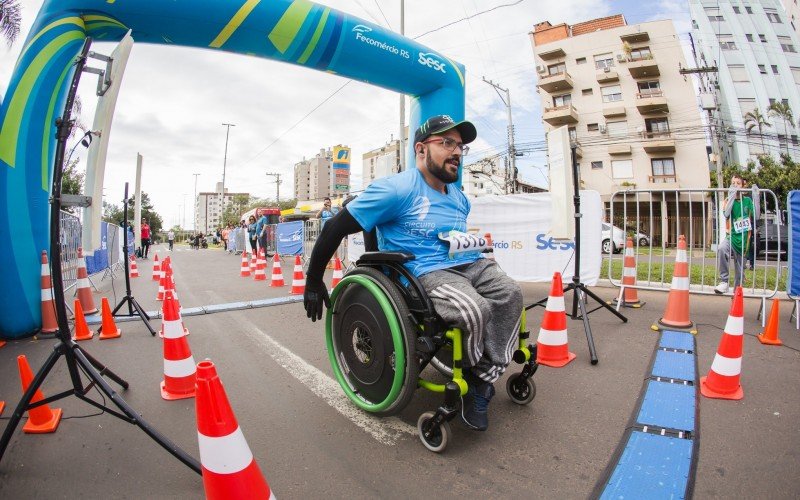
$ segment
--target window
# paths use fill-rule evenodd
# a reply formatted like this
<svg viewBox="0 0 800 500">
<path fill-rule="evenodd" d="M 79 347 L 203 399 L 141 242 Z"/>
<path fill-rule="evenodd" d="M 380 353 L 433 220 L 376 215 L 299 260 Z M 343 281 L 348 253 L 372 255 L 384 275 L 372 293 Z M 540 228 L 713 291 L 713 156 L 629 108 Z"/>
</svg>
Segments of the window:
<svg viewBox="0 0 800 500">
<path fill-rule="evenodd" d="M 603 162 L 601 161 L 592 161 L 591 164 L 591 168 L 594 169 L 602 169 L 603 167 Z"/>
<path fill-rule="evenodd" d="M 559 107 L 569 105 L 571 102 L 571 94 L 562 94 L 564 95 L 553 96 L 553 107 Z"/>
<path fill-rule="evenodd" d="M 783 148 L 784 147 L 788 147 L 787 138 L 787 136 L 783 134 L 778 134 L 778 137 L 779 147 Z"/>
<path fill-rule="evenodd" d="M 779 36 L 778 40 L 784 52 L 796 53 L 796 50 L 789 37 Z"/>
<path fill-rule="evenodd" d="M 749 80 L 748 74 L 746 69 L 744 65 L 736 65 L 730 64 L 728 68 L 733 81 L 736 82 L 748 82 Z"/>
<path fill-rule="evenodd" d="M 710 21 L 713 22 L 723 22 L 724 20 L 723 16 L 719 15 L 714 15 L 716 16 L 708 16 Z"/>
<path fill-rule="evenodd" d="M 751 34 L 746 34 L 746 38 L 748 42 L 753 42 L 754 40 L 753 35 Z"/>
<path fill-rule="evenodd" d="M 736 50 L 736 46 L 734 41 L 732 35 L 728 34 L 719 34 L 718 37 L 719 43 L 722 50 Z"/>
<path fill-rule="evenodd" d="M 611 163 L 612 174 L 612 178 L 617 179 L 628 179 L 633 177 L 633 173 L 632 160 L 629 159 L 625 160 L 612 160 Z"/>
<path fill-rule="evenodd" d="M 800 85 L 800 67 L 790 67 L 790 70 L 796 84 Z"/>
<path fill-rule="evenodd" d="M 664 135 L 669 135 L 669 124 L 667 118 L 653 118 L 651 119 L 646 119 L 645 124 L 648 137 L 652 137 Z"/>
<path fill-rule="evenodd" d="M 594 58 L 596 69 L 600 69 L 600 70 L 613 67 L 614 63 L 613 54 L 611 53 L 605 53 L 603 54 L 595 55 Z"/>
<path fill-rule="evenodd" d="M 593 93 L 593 89 L 589 88 L 587 89 L 583 89 L 582 91 L 582 95 L 586 96 L 588 95 L 592 95 Z"/>
<path fill-rule="evenodd" d="M 622 96 L 621 89 L 620 85 L 611 85 L 613 86 L 601 87 L 602 101 L 607 103 L 610 102 L 615 102 L 622 101 Z"/>
<path fill-rule="evenodd" d="M 775 12 L 766 12 L 767 17 L 770 22 L 778 24 L 782 23 L 780 18 L 778 14 Z"/>
<path fill-rule="evenodd" d="M 771 69 L 773 74 L 777 75 L 779 74 L 778 67 L 777 65 L 771 65 Z"/>
<path fill-rule="evenodd" d="M 659 176 L 675 176 L 674 158 L 662 158 L 660 159 L 652 159 L 651 162 L 652 173 L 654 177 Z"/>
<path fill-rule="evenodd" d="M 585 64 L 587 62 L 585 57 L 576 58 L 576 60 L 575 61 L 577 65 L 581 64 Z"/>
<path fill-rule="evenodd" d="M 590 132 L 597 132 L 599 129 L 599 127 L 597 123 L 591 123 L 587 125 L 587 130 Z"/>
<path fill-rule="evenodd" d="M 758 67 L 761 74 L 767 74 L 766 66 L 762 64 L 759 64 Z"/>
<path fill-rule="evenodd" d="M 733 9 L 734 13 L 738 14 L 742 13 L 740 11 L 740 8 L 737 6 L 733 6 Z"/>
<path fill-rule="evenodd" d="M 566 71 L 565 63 L 561 62 L 563 63 L 559 63 L 552 65 L 548 66 L 548 75 L 555 75 L 563 73 Z"/>
<path fill-rule="evenodd" d="M 648 59 L 652 59 L 652 55 L 649 47 L 643 47 L 639 48 L 635 48 L 631 50 L 630 56 L 630 60 L 633 61 Z"/>
<path fill-rule="evenodd" d="M 644 96 L 647 95 L 651 96 L 656 94 L 656 96 L 661 94 L 660 83 L 659 81 L 643 81 L 637 83 L 638 88 L 640 95 Z"/>
<path fill-rule="evenodd" d="M 776 100 L 775 98 L 769 98 L 769 104 L 770 106 L 774 104 L 775 104 Z"/>
<path fill-rule="evenodd" d="M 607 122 L 606 126 L 608 135 L 614 137 L 621 137 L 626 136 L 628 132 L 627 125 L 627 121 L 621 121 Z"/>
<path fill-rule="evenodd" d="M 577 141 L 577 132 L 575 127 L 569 127 L 568 130 L 570 141 L 574 142 Z"/>
<path fill-rule="evenodd" d="M 798 144 L 798 136 L 796 135 L 791 135 L 791 139 L 792 145 L 797 146 Z"/>
<path fill-rule="evenodd" d="M 759 34 L 759 38 L 761 42 L 766 43 L 767 41 L 766 36 L 763 34 Z"/>
<path fill-rule="evenodd" d="M 749 6 L 745 6 L 746 13 L 751 14 L 753 14 L 752 8 Z"/>
</svg>

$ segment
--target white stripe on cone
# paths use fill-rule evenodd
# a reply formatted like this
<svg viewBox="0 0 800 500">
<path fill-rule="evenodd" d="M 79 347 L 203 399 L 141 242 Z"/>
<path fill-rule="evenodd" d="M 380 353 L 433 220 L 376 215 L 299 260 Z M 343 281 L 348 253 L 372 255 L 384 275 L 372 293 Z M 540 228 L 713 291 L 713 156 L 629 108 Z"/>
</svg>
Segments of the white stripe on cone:
<svg viewBox="0 0 800 500">
<path fill-rule="evenodd" d="M 183 337 L 185 333 L 182 323 L 183 322 L 180 319 L 172 321 L 163 321 L 162 324 L 163 338 L 168 339 L 177 339 Z"/>
<path fill-rule="evenodd" d="M 41 267 L 41 277 L 48 276 L 49 278 L 50 274 L 49 264 L 42 264 Z"/>
<path fill-rule="evenodd" d="M 164 359 L 164 375 L 174 378 L 180 378 L 189 376 L 196 373 L 196 365 L 192 356 L 190 356 L 182 360 L 170 360 Z"/>
<path fill-rule="evenodd" d="M 77 288 L 87 288 L 90 286 L 88 278 L 81 278 L 77 279 Z"/>
<path fill-rule="evenodd" d="M 626 277 L 635 277 L 637 276 L 636 269 L 631 267 L 625 267 L 623 271 L 623 276 Z"/>
<path fill-rule="evenodd" d="M 742 358 L 728 358 L 718 354 L 716 354 L 711 366 L 712 371 L 720 375 L 727 376 L 733 376 L 740 375 L 741 371 Z"/>
<path fill-rule="evenodd" d="M 744 318 L 742 317 L 728 316 L 725 327 L 724 332 L 730 335 L 740 336 L 743 335 L 743 326 Z"/>
<path fill-rule="evenodd" d="M 563 296 L 557 297 L 553 296 L 549 296 L 546 305 L 546 310 L 553 312 L 565 312 L 565 304 Z"/>
<path fill-rule="evenodd" d="M 52 300 L 52 296 L 53 296 L 51 287 L 47 289 L 42 289 L 41 292 L 41 301 L 44 302 Z"/>
<path fill-rule="evenodd" d="M 202 466 L 209 471 L 219 474 L 231 474 L 239 472 L 248 467 L 253 461 L 253 455 L 239 426 L 237 429 L 227 436 L 217 437 L 209 437 L 198 432 L 199 449 Z"/>
<path fill-rule="evenodd" d="M 634 256 L 634 253 L 633 248 L 626 248 L 625 251 L 624 256 Z"/>
<path fill-rule="evenodd" d="M 689 277 L 673 277 L 672 282 L 671 288 L 675 290 L 689 290 Z"/>
<path fill-rule="evenodd" d="M 676 262 L 685 263 L 687 262 L 687 251 L 682 249 L 678 249 L 676 253 Z"/>
<path fill-rule="evenodd" d="M 568 336 L 566 330 L 556 331 L 548 330 L 541 327 L 539 331 L 538 342 L 544 344 L 551 346 L 559 346 L 564 345 L 568 343 Z"/>
</svg>

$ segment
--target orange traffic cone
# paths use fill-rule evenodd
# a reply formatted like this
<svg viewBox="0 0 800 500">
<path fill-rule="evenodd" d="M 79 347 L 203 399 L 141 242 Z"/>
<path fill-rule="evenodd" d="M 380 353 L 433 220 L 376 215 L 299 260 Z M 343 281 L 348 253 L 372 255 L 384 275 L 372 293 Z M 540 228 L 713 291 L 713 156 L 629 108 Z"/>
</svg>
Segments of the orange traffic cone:
<svg viewBox="0 0 800 500">
<path fill-rule="evenodd" d="M 159 285 L 156 300 L 159 301 L 164 301 L 164 293 L 166 289 L 166 275 L 164 271 L 162 265 L 162 271 L 160 272 Z"/>
<path fill-rule="evenodd" d="M 553 275 L 553 280 L 537 342 L 537 362 L 544 365 L 554 367 L 562 367 L 576 358 L 576 354 L 569 352 L 568 343 L 567 325 L 561 273 L 557 272 Z"/>
<path fill-rule="evenodd" d="M 129 269 L 129 277 L 131 278 L 135 278 L 139 277 L 138 268 L 136 262 L 135 256 L 131 254 L 131 257 Z"/>
<path fill-rule="evenodd" d="M 645 304 L 638 297 L 638 290 L 634 288 L 636 284 L 637 274 L 636 260 L 634 252 L 634 245 L 632 237 L 627 237 L 623 266 L 623 274 L 622 283 L 624 287 L 624 294 L 621 306 L 633 308 L 640 308 Z M 615 298 L 615 303 L 619 300 Z"/>
<path fill-rule="evenodd" d="M 161 383 L 161 397 L 166 400 L 174 400 L 195 397 L 195 381 L 196 367 L 185 333 L 177 305 L 170 291 L 167 291 L 163 306 L 163 317 L 162 322 L 164 362 L 164 379 Z"/>
<path fill-rule="evenodd" d="M 152 279 L 154 281 L 159 281 L 160 279 L 160 264 L 159 259 L 157 254 L 158 253 L 154 254 L 153 264 Z"/>
<path fill-rule="evenodd" d="M 46 251 L 42 251 L 41 258 L 41 308 L 42 324 L 41 333 L 53 333 L 59 330 L 56 318 L 54 298 L 53 297 L 52 283 L 49 264 Z"/>
<path fill-rule="evenodd" d="M 257 256 L 255 251 L 251 253 L 251 259 L 249 264 L 251 273 L 254 273 L 256 269 L 257 265 Z"/>
<path fill-rule="evenodd" d="M 0 414 L 1 416 L 3 412 L 5 407 L 5 403 L 4 401 L 0 401 Z"/>
<path fill-rule="evenodd" d="M 28 410 L 29 419 L 23 428 L 23 432 L 34 434 L 52 433 L 56 431 L 62 415 L 62 408 L 50 409 L 49 405 L 45 404 Z M 30 367 L 25 356 L 20 354 L 17 358 L 23 394 L 28 389 L 34 377 Z M 33 404 L 45 399 L 41 389 L 37 389 L 30 403 Z"/>
<path fill-rule="evenodd" d="M 283 274 L 281 266 L 281 261 L 279 255 L 276 253 L 274 256 L 273 263 L 271 279 L 269 287 L 281 287 L 285 286 Z"/>
<path fill-rule="evenodd" d="M 114 321 L 113 317 L 107 298 L 103 297 L 101 302 L 102 316 L 101 333 L 99 339 L 101 340 L 117 338 L 121 336 L 121 330 L 118 329 Z"/>
<path fill-rule="evenodd" d="M 172 293 L 173 299 L 177 300 L 178 299 L 173 272 L 171 266 L 166 270 L 165 283 L 165 297 L 167 292 L 168 291 Z"/>
<path fill-rule="evenodd" d="M 335 259 L 333 274 L 332 276 L 331 289 L 335 288 L 343 278 L 343 274 L 341 261 L 338 256 Z"/>
<path fill-rule="evenodd" d="M 210 360 L 203 360 L 197 366 L 196 417 L 202 475 L 206 498 L 210 500 L 219 500 L 235 498 L 259 498 L 272 500 L 275 498 L 257 463 L 254 458 L 236 419 L 214 365 Z"/>
<path fill-rule="evenodd" d="M 774 298 L 772 304 L 770 315 L 765 329 L 757 338 L 762 344 L 773 345 L 781 345 L 783 344 L 779 337 L 779 307 L 780 301 L 778 298 Z"/>
<path fill-rule="evenodd" d="M 75 331 L 72 340 L 75 341 L 91 340 L 94 333 L 89 328 L 84 315 L 81 304 L 79 300 L 75 300 L 74 308 L 75 324 Z"/>
<path fill-rule="evenodd" d="M 247 256 L 247 252 L 243 252 L 242 255 L 242 260 L 240 270 L 240 277 L 249 277 L 251 273 Z"/>
<path fill-rule="evenodd" d="M 740 384 L 740 380 L 743 346 L 743 292 L 742 287 L 736 287 L 734 294 L 733 301 L 718 349 L 707 376 L 700 379 L 701 393 L 704 397 L 723 399 L 739 400 L 743 398 L 743 390 Z"/>
<path fill-rule="evenodd" d="M 82 247 L 78 247 L 78 257 L 77 280 L 76 290 L 77 296 L 80 301 L 84 314 L 94 314 L 98 312 L 98 310 L 94 303 L 86 267 L 85 259 L 83 254 Z"/>
<path fill-rule="evenodd" d="M 266 281 L 266 263 L 265 256 L 263 248 L 259 248 L 258 255 L 256 263 L 256 267 L 254 275 L 254 281 Z"/>
<path fill-rule="evenodd" d="M 289 293 L 291 295 L 303 295 L 305 288 L 305 277 L 303 272 L 301 260 L 298 254 L 295 259 L 295 263 L 294 267 L 293 276 L 292 287 Z"/>
<path fill-rule="evenodd" d="M 656 331 L 664 329 L 669 330 L 688 331 L 695 334 L 694 324 L 689 317 L 689 280 L 687 254 L 687 247 L 684 235 L 680 235 L 677 250 L 672 281 L 664 316 L 650 328 Z"/>
</svg>

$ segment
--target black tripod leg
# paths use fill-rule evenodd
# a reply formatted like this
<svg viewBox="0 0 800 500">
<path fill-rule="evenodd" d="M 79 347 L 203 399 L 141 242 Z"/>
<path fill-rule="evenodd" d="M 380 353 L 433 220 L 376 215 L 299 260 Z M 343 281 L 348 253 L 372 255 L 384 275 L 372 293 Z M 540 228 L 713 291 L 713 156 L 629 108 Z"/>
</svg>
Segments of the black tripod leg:
<svg viewBox="0 0 800 500">
<path fill-rule="evenodd" d="M 112 380 L 125 389 L 129 388 L 128 382 L 123 379 L 110 370 L 107 366 L 104 365 L 95 358 L 90 355 L 86 352 L 82 350 L 81 352 L 93 366 L 97 369 L 100 376 L 106 376 Z"/>
<path fill-rule="evenodd" d="M 155 429 L 150 426 L 140 415 L 133 410 L 127 403 L 105 380 L 95 369 L 93 365 L 80 348 L 73 349 L 77 363 L 81 364 L 89 378 L 96 383 L 99 389 L 111 399 L 114 403 L 123 413 L 129 417 L 149 436 L 166 450 L 186 465 L 199 474 L 201 474 L 200 463 L 185 452 L 174 443 Z"/>
<path fill-rule="evenodd" d="M 42 367 L 36 374 L 30 385 L 22 397 L 10 418 L 0 441 L 0 460 L 1 460 L 13 434 L 20 421 L 37 390 L 38 390 L 46 377 L 57 361 L 64 353 L 64 344 L 59 342 L 47 359 Z"/>
<path fill-rule="evenodd" d="M 582 287 L 583 291 L 596 301 L 603 307 L 615 315 L 624 322 L 627 322 L 627 318 L 614 308 L 604 301 L 593 292 L 586 287 Z"/>
<path fill-rule="evenodd" d="M 155 336 L 156 334 L 155 330 L 152 327 L 149 322 L 150 318 L 147 314 L 134 298 L 130 298 L 131 302 L 144 323 L 150 332 L 152 336 Z"/>
<path fill-rule="evenodd" d="M 582 295 L 580 295 L 586 291 L 581 288 L 575 288 L 575 298 L 578 302 L 578 307 L 580 307 L 581 315 L 587 340 L 590 356 L 590 361 L 592 365 L 596 365 L 598 363 L 598 359 L 593 339 L 591 328 Z"/>
</svg>

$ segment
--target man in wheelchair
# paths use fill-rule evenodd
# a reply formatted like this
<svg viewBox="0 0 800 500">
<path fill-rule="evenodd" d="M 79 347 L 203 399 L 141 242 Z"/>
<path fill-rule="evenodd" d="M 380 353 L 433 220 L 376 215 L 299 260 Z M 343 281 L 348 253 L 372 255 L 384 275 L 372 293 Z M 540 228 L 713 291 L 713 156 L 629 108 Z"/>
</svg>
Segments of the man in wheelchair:
<svg viewBox="0 0 800 500">
<path fill-rule="evenodd" d="M 494 384 L 506 370 L 517 345 L 523 301 L 520 286 L 504 273 L 494 261 L 476 252 L 454 253 L 445 236 L 451 231 L 466 233 L 470 204 L 468 198 L 455 186 L 462 158 L 468 151 L 468 146 L 477 136 L 476 128 L 468 121 L 455 122 L 447 115 L 432 116 L 417 129 L 414 138 L 416 167 L 395 175 L 377 180 L 326 223 L 313 250 L 308 268 L 304 304 L 308 317 L 315 321 L 322 318 L 323 306 L 330 307 L 330 301 L 323 277 L 325 266 L 344 237 L 360 231 L 370 232 L 377 227 L 378 246 L 381 251 L 406 252 L 416 257 L 403 265 L 420 281 L 433 302 L 436 312 L 446 324 L 463 330 L 464 378 L 470 387 L 462 398 L 461 417 L 468 427 L 482 431 L 488 428 L 488 405 L 495 393 Z"/>
</svg>

